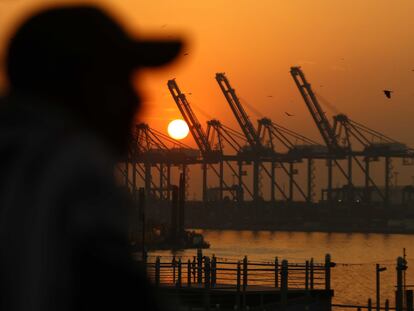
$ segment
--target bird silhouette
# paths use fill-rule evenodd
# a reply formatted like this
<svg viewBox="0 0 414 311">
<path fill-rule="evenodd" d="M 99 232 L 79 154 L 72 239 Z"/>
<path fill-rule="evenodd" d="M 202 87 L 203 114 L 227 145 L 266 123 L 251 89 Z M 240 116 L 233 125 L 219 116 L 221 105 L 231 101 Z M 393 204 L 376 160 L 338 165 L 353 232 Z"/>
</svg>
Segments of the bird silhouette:
<svg viewBox="0 0 414 311">
<path fill-rule="evenodd" d="M 287 112 L 284 113 L 289 117 L 295 116 L 294 115 Z"/>
<path fill-rule="evenodd" d="M 391 93 L 394 91 L 388 90 L 383 90 L 384 93 L 387 98 L 390 99 L 391 97 Z"/>
<path fill-rule="evenodd" d="M 189 55 L 189 53 L 184 53 L 184 57 L 185 56 Z"/>
<path fill-rule="evenodd" d="M 272 95 L 268 95 L 267 97 L 274 97 Z"/>
</svg>

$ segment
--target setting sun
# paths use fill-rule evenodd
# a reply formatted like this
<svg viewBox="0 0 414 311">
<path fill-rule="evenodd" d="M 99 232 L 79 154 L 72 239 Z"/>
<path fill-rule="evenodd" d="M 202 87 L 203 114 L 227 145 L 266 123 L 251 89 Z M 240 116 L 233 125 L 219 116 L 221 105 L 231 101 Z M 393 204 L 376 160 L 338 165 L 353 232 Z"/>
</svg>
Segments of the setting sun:
<svg viewBox="0 0 414 311">
<path fill-rule="evenodd" d="M 184 120 L 178 119 L 171 121 L 168 126 L 168 134 L 174 139 L 178 140 L 183 139 L 187 136 L 189 132 L 189 128 L 187 124 Z"/>
</svg>

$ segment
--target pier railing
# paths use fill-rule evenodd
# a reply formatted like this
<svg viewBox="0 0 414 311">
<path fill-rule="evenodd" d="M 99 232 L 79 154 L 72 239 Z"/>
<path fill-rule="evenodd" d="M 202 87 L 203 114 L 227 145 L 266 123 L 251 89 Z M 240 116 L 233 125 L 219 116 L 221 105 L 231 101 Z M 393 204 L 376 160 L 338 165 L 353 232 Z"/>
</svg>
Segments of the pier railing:
<svg viewBox="0 0 414 311">
<path fill-rule="evenodd" d="M 157 257 L 147 262 L 147 274 L 156 286 L 192 287 L 225 288 L 235 288 L 238 290 L 246 290 L 247 287 L 255 287 L 276 288 L 282 290 L 291 290 L 295 289 L 308 290 L 320 289 L 331 290 L 331 268 L 335 265 L 331 261 L 330 256 L 326 255 L 324 263 L 315 263 L 313 259 L 300 263 L 290 263 L 286 260 L 280 260 L 277 256 L 273 262 L 263 262 L 248 260 L 247 255 L 241 260 L 229 260 L 212 256 L 203 256 L 200 251 L 197 256 L 191 257 L 181 257 L 165 258 Z"/>
</svg>

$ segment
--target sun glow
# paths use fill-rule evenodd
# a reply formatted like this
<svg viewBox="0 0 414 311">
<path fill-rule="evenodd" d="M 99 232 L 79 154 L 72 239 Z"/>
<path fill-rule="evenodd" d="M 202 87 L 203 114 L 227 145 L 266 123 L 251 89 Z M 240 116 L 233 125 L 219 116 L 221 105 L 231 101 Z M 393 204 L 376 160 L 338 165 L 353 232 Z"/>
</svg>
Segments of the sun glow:
<svg viewBox="0 0 414 311">
<path fill-rule="evenodd" d="M 178 119 L 171 121 L 168 126 L 168 134 L 174 139 L 179 140 L 183 139 L 187 136 L 189 132 L 189 128 L 187 124 L 184 120 Z"/>
</svg>

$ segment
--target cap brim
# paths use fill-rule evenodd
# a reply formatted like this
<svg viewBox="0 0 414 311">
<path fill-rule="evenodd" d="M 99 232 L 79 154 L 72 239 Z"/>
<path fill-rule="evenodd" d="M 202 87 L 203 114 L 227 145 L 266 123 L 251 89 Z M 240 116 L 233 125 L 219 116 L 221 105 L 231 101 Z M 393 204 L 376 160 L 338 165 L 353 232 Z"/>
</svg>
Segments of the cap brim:
<svg viewBox="0 0 414 311">
<path fill-rule="evenodd" d="M 142 40 L 133 42 L 133 46 L 131 49 L 132 65 L 136 67 L 155 67 L 164 65 L 169 63 L 178 57 L 179 54 L 182 49 L 183 43 L 177 40 Z"/>
</svg>

